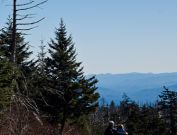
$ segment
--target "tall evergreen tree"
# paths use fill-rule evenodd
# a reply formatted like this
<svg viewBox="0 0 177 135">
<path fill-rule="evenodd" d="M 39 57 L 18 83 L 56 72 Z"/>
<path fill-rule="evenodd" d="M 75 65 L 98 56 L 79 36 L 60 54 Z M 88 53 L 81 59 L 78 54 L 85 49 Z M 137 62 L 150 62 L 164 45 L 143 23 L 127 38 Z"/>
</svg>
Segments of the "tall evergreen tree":
<svg viewBox="0 0 177 135">
<path fill-rule="evenodd" d="M 163 88 L 166 90 L 162 91 L 161 95 L 159 95 L 160 99 L 159 104 L 158 102 L 159 108 L 159 110 L 161 114 L 162 118 L 165 122 L 167 126 L 166 127 L 169 135 L 176 135 L 177 133 L 177 92 L 173 91 L 170 90 L 165 87 Z"/>
<path fill-rule="evenodd" d="M 0 111 L 4 111 L 2 110 L 6 109 L 7 106 L 10 105 L 11 97 L 13 93 L 12 89 L 13 87 L 13 80 L 12 82 L 13 76 L 13 72 L 11 63 L 8 63 L 10 62 L 4 60 L 0 60 Z"/>
<path fill-rule="evenodd" d="M 120 107 L 119 105 L 120 115 L 120 120 L 122 121 L 126 121 L 128 118 L 131 112 L 130 113 L 131 108 L 130 110 L 131 106 L 132 102 L 133 102 L 126 94 L 125 92 L 122 97 L 123 99 L 124 100 L 120 101 Z"/>
<path fill-rule="evenodd" d="M 46 100 L 52 113 L 52 115 L 56 116 L 55 119 L 59 121 L 61 125 L 61 129 L 60 132 L 62 133 L 65 123 L 68 119 L 81 116 L 83 114 L 88 113 L 96 108 L 98 105 L 97 101 L 99 97 L 99 94 L 94 91 L 98 88 L 96 86 L 97 80 L 93 77 L 86 79 L 82 70 L 84 69 L 81 66 L 81 62 L 77 62 L 76 59 L 76 51 L 70 35 L 68 38 L 65 26 L 62 20 L 61 19 L 60 26 L 55 32 L 55 39 L 51 39 L 50 43 L 49 44 L 50 50 L 49 48 L 50 57 L 47 58 L 47 70 L 46 72 L 48 76 L 48 86 L 50 86 L 51 96 L 51 97 Z"/>
<path fill-rule="evenodd" d="M 40 52 L 38 54 L 38 61 L 37 59 L 38 67 L 38 71 L 42 74 L 44 74 L 45 70 L 46 65 L 45 67 L 46 63 L 45 62 L 46 57 L 45 46 L 43 42 L 43 40 L 41 40 Z"/>
<path fill-rule="evenodd" d="M 119 119 L 120 117 L 118 112 L 118 108 L 113 100 L 112 100 L 109 106 L 110 118 L 110 120 L 114 120 L 113 121 L 118 123 L 119 121 L 120 123 Z"/>
<path fill-rule="evenodd" d="M 46 102 L 44 97 L 47 97 L 50 92 L 47 90 L 49 90 L 48 87 L 48 81 L 46 73 L 46 61 L 45 63 L 46 57 L 45 46 L 43 45 L 43 41 L 41 41 L 40 52 L 38 54 L 38 58 L 36 64 L 36 69 L 32 77 L 33 79 L 31 86 L 32 90 L 33 88 L 31 95 L 32 97 L 35 101 L 38 107 L 44 111 L 44 110 L 48 110 L 48 106 L 47 102 Z"/>
<path fill-rule="evenodd" d="M 126 123 L 127 133 L 128 131 L 129 135 L 135 135 L 140 134 L 139 128 L 142 123 L 143 122 L 139 119 L 140 117 L 140 110 L 139 105 L 134 102 L 130 102 L 132 103 L 129 103 L 128 108 L 129 106 L 129 114 L 127 120 L 125 121 Z"/>
<path fill-rule="evenodd" d="M 18 77 L 16 81 L 19 89 L 22 89 L 19 91 L 24 91 L 24 89 L 26 89 L 27 81 L 31 80 L 31 75 L 34 69 L 35 62 L 32 61 L 34 60 L 29 60 L 29 58 L 32 53 L 33 52 L 29 51 L 29 42 L 25 42 L 25 39 L 21 32 L 17 32 L 16 35 L 16 61 L 15 65 L 20 72 L 21 76 Z M 2 30 L 0 34 L 0 38 L 1 42 L 0 47 L 0 54 L 1 60 L 6 60 L 10 61 L 11 57 L 11 52 L 12 36 L 12 30 L 13 32 L 12 25 L 12 19 L 9 17 L 5 27 Z"/>
<path fill-rule="evenodd" d="M 18 32 L 16 36 L 17 52 L 17 62 L 16 62 L 19 66 L 19 64 L 23 64 L 29 57 L 32 53 L 33 52 L 29 51 L 29 42 L 25 42 L 25 39 L 23 35 L 21 34 L 23 33 Z M 12 42 L 12 19 L 9 17 L 5 27 L 1 30 L 0 36 L 1 42 L 1 49 L 4 50 L 5 54 L 6 57 L 10 59 L 11 58 L 9 58 L 11 54 L 9 53 L 12 53 L 8 50 L 10 50 L 10 46 Z"/>
</svg>

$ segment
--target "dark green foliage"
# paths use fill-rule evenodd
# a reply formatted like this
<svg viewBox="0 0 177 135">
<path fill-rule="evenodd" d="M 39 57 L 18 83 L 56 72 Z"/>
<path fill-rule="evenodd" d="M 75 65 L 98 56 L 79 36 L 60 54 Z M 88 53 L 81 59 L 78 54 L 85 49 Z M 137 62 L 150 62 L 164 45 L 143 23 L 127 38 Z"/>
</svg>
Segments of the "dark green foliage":
<svg viewBox="0 0 177 135">
<path fill-rule="evenodd" d="M 87 79 L 85 78 L 81 78 L 83 79 L 78 82 L 80 84 L 79 89 L 75 89 L 79 91 L 76 91 L 77 94 L 75 98 L 76 102 L 75 100 L 76 104 L 73 107 L 76 117 L 79 116 L 83 115 L 84 114 L 89 114 L 90 112 L 94 112 L 97 107 L 98 107 L 98 103 L 97 101 L 99 97 L 99 94 L 95 92 L 97 88 L 96 85 L 97 81 L 95 77 L 95 76 L 92 77 Z"/>
<path fill-rule="evenodd" d="M 109 105 L 105 105 L 104 100 L 102 105 L 98 108 L 98 101 L 99 95 L 96 91 L 97 80 L 95 76 L 88 78 L 84 76 L 83 69 L 81 66 L 81 62 L 77 62 L 76 56 L 77 56 L 75 48 L 71 36 L 67 36 L 66 28 L 62 20 L 59 27 L 55 32 L 55 39 L 51 39 L 49 43 L 49 50 L 50 56 L 46 58 L 45 55 L 44 46 L 41 46 L 41 51 L 39 54 L 37 62 L 37 66 L 35 66 L 36 63 L 28 59 L 32 52 L 30 52 L 28 43 L 26 43 L 22 33 L 18 32 L 16 34 L 16 42 L 17 46 L 16 51 L 16 63 L 10 63 L 11 56 L 12 32 L 12 26 L 11 19 L 9 19 L 6 27 L 3 28 L 0 34 L 0 115 L 9 106 L 14 96 L 19 95 L 25 99 L 27 97 L 33 99 L 37 105 L 41 115 L 41 118 L 46 118 L 51 123 L 60 127 L 60 133 L 61 135 L 65 125 L 78 128 L 82 135 L 103 135 L 109 120 L 113 120 L 117 124 L 121 123 L 125 125 L 126 131 L 131 135 L 177 135 L 177 93 L 166 88 L 160 95 L 160 100 L 157 105 L 152 105 L 144 104 L 142 107 L 133 101 L 124 93 L 123 99 L 118 106 L 113 100 Z M 30 105 L 34 105 L 31 101 Z"/>
<path fill-rule="evenodd" d="M 139 126 L 143 123 L 142 122 L 140 119 L 140 109 L 138 105 L 134 102 L 132 102 L 128 104 L 129 109 L 128 116 L 127 120 L 125 121 L 126 123 L 126 127 L 129 134 L 130 135 L 135 135 L 140 133 L 139 129 L 140 130 Z"/>
<path fill-rule="evenodd" d="M 13 94 L 12 87 L 13 89 L 13 75 L 12 64 L 6 61 L 2 60 L 0 62 L 0 111 L 1 111 L 7 107 L 10 103 L 12 94 Z"/>
<path fill-rule="evenodd" d="M 163 135 L 165 130 L 165 125 L 159 116 L 159 112 L 157 107 L 154 103 L 154 105 L 145 104 L 142 106 L 140 106 L 129 98 L 125 93 L 121 102 L 120 107 L 120 121 L 125 124 L 126 127 L 129 134 L 130 135 L 138 135 L 136 134 L 143 135 Z"/>
<path fill-rule="evenodd" d="M 159 115 L 157 107 L 155 105 L 151 106 L 151 105 L 146 104 L 144 105 L 140 108 L 139 124 L 140 123 L 138 127 L 139 131 L 139 134 L 152 135 L 163 135 L 165 128 L 165 126 L 163 122 L 159 117 Z"/>
<path fill-rule="evenodd" d="M 114 101 L 111 101 L 109 109 L 110 114 L 108 115 L 110 115 L 110 119 L 114 121 L 118 121 L 119 119 L 118 109 Z"/>
<path fill-rule="evenodd" d="M 42 108 L 50 117 L 53 122 L 60 122 L 62 129 L 65 124 L 66 120 L 71 118 L 78 117 L 84 114 L 87 114 L 95 110 L 98 105 L 97 101 L 99 97 L 99 93 L 95 93 L 97 80 L 93 77 L 89 78 L 85 78 L 82 70 L 81 63 L 76 61 L 76 51 L 74 47 L 71 36 L 67 37 L 67 32 L 62 20 L 61 21 L 60 26 L 57 30 L 56 28 L 55 37 L 54 41 L 52 38 L 49 44 L 50 49 L 49 50 L 50 56 L 45 60 L 46 62 L 44 73 L 47 78 L 47 84 L 44 84 L 45 90 L 42 95 L 45 97 L 45 102 L 48 104 Z"/>
<path fill-rule="evenodd" d="M 42 44 L 41 43 L 40 49 L 41 49 L 39 53 L 38 54 L 38 58 L 36 62 L 35 68 L 31 68 L 33 69 L 33 72 L 29 78 L 28 76 L 30 82 L 28 83 L 30 90 L 30 98 L 32 98 L 35 102 L 37 105 L 39 109 L 41 114 L 43 114 L 42 112 L 44 112 L 46 113 L 51 106 L 48 105 L 46 101 L 47 98 L 44 97 L 50 96 L 51 93 L 48 91 L 50 91 L 49 86 L 49 79 L 47 79 L 47 76 L 45 72 L 46 65 L 45 60 L 46 57 L 45 56 L 46 53 L 44 49 L 45 49 L 45 46 Z M 46 115 L 45 113 L 46 116 L 43 115 L 43 117 L 49 116 L 48 114 Z"/>
<path fill-rule="evenodd" d="M 27 89 L 29 90 L 29 86 L 28 83 L 32 83 L 32 76 L 31 76 L 34 69 L 35 61 L 34 63 L 31 59 L 30 61 L 29 58 L 32 53 L 33 52 L 29 51 L 29 46 L 28 42 L 25 42 L 25 40 L 22 34 L 23 33 L 17 32 L 16 35 L 16 63 L 12 66 L 17 69 L 19 73 L 19 74 L 18 78 L 17 76 L 15 81 L 16 83 L 16 87 L 14 90 L 14 92 L 20 92 L 24 94 L 28 94 Z M 11 52 L 12 36 L 12 21 L 10 17 L 7 22 L 6 25 L 2 30 L 0 34 L 0 40 L 2 41 L 0 45 L 0 53 L 1 60 L 10 61 L 11 57 Z"/>
<path fill-rule="evenodd" d="M 108 105 L 107 106 L 103 105 L 100 106 L 96 113 L 90 116 L 91 128 L 94 132 L 93 131 L 93 135 L 102 135 L 108 124 L 109 120 L 113 120 L 117 126 L 117 124 L 123 124 L 125 127 L 129 135 L 165 135 L 167 134 L 166 129 L 167 128 L 165 123 L 164 122 L 161 118 L 159 114 L 158 106 L 155 104 L 149 104 L 139 105 L 133 101 L 125 94 L 124 93 L 123 98 L 123 99 L 117 107 L 113 101 Z"/>
<path fill-rule="evenodd" d="M 127 120 L 131 112 L 130 113 L 131 105 L 133 102 L 134 101 L 130 101 L 132 100 L 124 93 L 122 97 L 123 99 L 120 103 L 120 108 L 119 106 L 120 114 L 120 122 L 123 122 Z"/>
<path fill-rule="evenodd" d="M 31 53 L 33 52 L 29 51 L 29 46 L 28 44 L 30 43 L 23 41 L 25 40 L 22 34 L 23 33 L 18 32 L 17 34 L 16 32 L 16 45 L 17 43 L 16 54 L 17 59 L 16 61 L 17 65 L 22 65 L 24 66 L 29 63 L 27 61 Z M 11 49 L 10 47 L 12 43 L 12 20 L 9 18 L 7 23 L 6 24 L 7 26 L 3 28 L 0 34 L 0 40 L 2 41 L 0 45 L 1 48 L 0 49 L 3 53 L 4 57 L 10 59 L 11 55 L 10 49 Z"/>
<path fill-rule="evenodd" d="M 163 88 L 166 90 L 162 91 L 161 95 L 159 95 L 160 99 L 160 101 L 158 102 L 160 114 L 162 119 L 163 119 L 166 125 L 166 130 L 168 134 L 172 135 L 176 135 L 177 133 L 177 92 L 173 91 L 170 90 L 165 87 Z"/>
</svg>

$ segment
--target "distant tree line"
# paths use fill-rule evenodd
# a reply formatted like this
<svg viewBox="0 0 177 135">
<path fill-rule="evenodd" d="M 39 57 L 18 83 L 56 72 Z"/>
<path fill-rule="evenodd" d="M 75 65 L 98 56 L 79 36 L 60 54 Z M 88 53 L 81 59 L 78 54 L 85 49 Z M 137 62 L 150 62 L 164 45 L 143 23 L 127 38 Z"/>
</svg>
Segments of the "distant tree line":
<svg viewBox="0 0 177 135">
<path fill-rule="evenodd" d="M 93 135 L 101 135 L 103 134 L 109 120 L 111 120 L 115 121 L 115 124 L 124 124 L 129 135 L 176 135 L 177 133 L 177 92 L 168 89 L 168 88 L 164 87 L 164 89 L 160 95 L 159 96 L 159 100 L 152 104 L 153 103 L 149 104 L 148 103 L 141 105 L 133 101 L 125 94 L 124 95 L 122 100 L 119 105 L 116 105 L 114 101 L 113 100 L 110 104 L 106 104 L 103 101 L 96 113 L 92 114 L 90 118 L 91 121 L 93 126 L 92 125 L 93 131 L 96 133 Z"/>
</svg>

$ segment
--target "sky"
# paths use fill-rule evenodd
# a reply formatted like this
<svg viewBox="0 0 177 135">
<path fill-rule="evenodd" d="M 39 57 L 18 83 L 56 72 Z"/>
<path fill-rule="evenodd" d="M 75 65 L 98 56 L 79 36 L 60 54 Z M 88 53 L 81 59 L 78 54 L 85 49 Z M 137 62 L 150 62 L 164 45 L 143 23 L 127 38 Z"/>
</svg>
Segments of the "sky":
<svg viewBox="0 0 177 135">
<path fill-rule="evenodd" d="M 112 73 L 119 73 L 140 72 L 145 73 L 150 72 L 154 73 L 171 72 L 177 72 L 177 0 L 47 0 L 49 1 L 39 8 L 34 9 L 28 12 L 37 14 L 32 20 L 36 20 L 45 17 L 45 20 L 39 23 L 39 27 L 27 32 L 31 35 L 26 36 L 26 41 L 30 41 L 31 48 L 34 52 L 33 57 L 35 57 L 39 51 L 40 41 L 43 39 L 46 46 L 50 39 L 55 37 L 54 33 L 59 24 L 61 17 L 64 21 L 69 35 L 71 34 L 76 47 L 78 61 L 81 61 L 84 68 L 84 72 L 87 74 Z M 0 0 L 0 28 L 4 27 L 7 20 L 8 15 L 10 15 L 12 7 L 10 5 L 12 0 Z M 24 0 L 16 0 L 20 3 Z M 42 0 L 36 0 L 37 3 Z"/>
</svg>

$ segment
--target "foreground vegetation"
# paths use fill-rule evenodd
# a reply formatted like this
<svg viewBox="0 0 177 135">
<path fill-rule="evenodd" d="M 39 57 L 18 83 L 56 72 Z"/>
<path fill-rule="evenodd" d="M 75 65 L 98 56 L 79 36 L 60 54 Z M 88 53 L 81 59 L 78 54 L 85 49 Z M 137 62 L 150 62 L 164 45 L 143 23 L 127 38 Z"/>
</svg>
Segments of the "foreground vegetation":
<svg viewBox="0 0 177 135">
<path fill-rule="evenodd" d="M 21 10 L 14 10 L 13 19 L 9 17 L 6 25 L 0 30 L 0 135 L 8 135 L 6 134 L 14 135 L 103 135 L 105 129 L 109 120 L 113 120 L 117 123 L 123 123 L 128 131 L 129 135 L 177 135 L 177 94 L 175 91 L 171 91 L 164 87 L 164 91 L 159 95 L 160 100 L 153 104 L 148 104 L 140 105 L 131 100 L 125 95 L 119 105 L 117 105 L 112 101 L 110 105 L 103 102 L 98 103 L 99 98 L 99 94 L 96 90 L 97 79 L 93 76 L 89 78 L 84 75 L 82 63 L 77 61 L 77 54 L 71 36 L 68 36 L 64 22 L 61 19 L 59 26 L 55 31 L 55 37 L 51 39 L 47 46 L 48 51 L 46 51 L 42 41 L 41 44 L 41 50 L 38 55 L 37 59 L 30 59 L 33 52 L 29 51 L 30 47 L 30 43 L 26 41 L 23 31 L 19 31 L 18 25 L 17 21 L 28 18 L 28 14 L 18 20 L 16 12 Z M 20 23 L 25 25 L 29 24 L 33 24 L 43 19 L 41 19 L 33 23 Z M 31 2 L 17 6 L 23 6 L 33 3 L 33 0 Z M 44 1 L 31 7 L 38 6 L 47 1 Z"/>
<path fill-rule="evenodd" d="M 76 51 L 71 36 L 67 36 L 66 28 L 62 20 L 61 20 L 59 28 L 55 32 L 55 39 L 51 39 L 49 46 L 49 52 L 50 56 L 45 57 L 44 46 L 41 46 L 41 51 L 38 56 L 38 60 L 30 60 L 28 59 L 32 53 L 29 50 L 29 44 L 25 40 L 21 32 L 16 33 L 16 61 L 11 61 L 11 45 L 13 29 L 12 28 L 12 21 L 9 17 L 7 25 L 2 30 L 0 34 L 0 73 L 1 73 L 0 80 L 0 84 L 1 100 L 0 104 L 2 117 L 2 123 L 4 123 L 2 129 L 3 133 L 4 127 L 11 134 L 28 134 L 30 129 L 29 124 L 38 121 L 39 125 L 36 130 L 40 129 L 39 127 L 43 128 L 43 122 L 51 125 L 51 128 L 55 129 L 56 134 L 63 134 L 65 126 L 70 121 L 73 123 L 77 123 L 79 117 L 81 117 L 95 111 L 98 106 L 98 101 L 99 95 L 96 91 L 97 87 L 96 86 L 97 81 L 95 77 L 85 78 L 83 71 L 83 67 L 81 67 L 81 63 L 76 61 Z"/>
<path fill-rule="evenodd" d="M 97 133 L 93 135 L 100 135 L 104 133 L 105 126 L 106 126 L 109 120 L 113 120 L 117 124 L 123 123 L 124 124 L 129 135 L 168 135 L 166 134 L 172 135 L 176 135 L 177 133 L 177 92 L 169 90 L 165 86 L 164 89 L 160 95 L 159 96 L 159 101 L 158 101 L 153 104 L 146 104 L 140 105 L 137 103 L 131 100 L 126 94 L 123 96 L 123 100 L 121 101 L 119 105 L 116 105 L 113 100 L 109 105 L 107 105 L 103 102 L 96 113 L 92 115 L 92 122 L 95 123 L 93 127 L 95 132 Z"/>
</svg>

